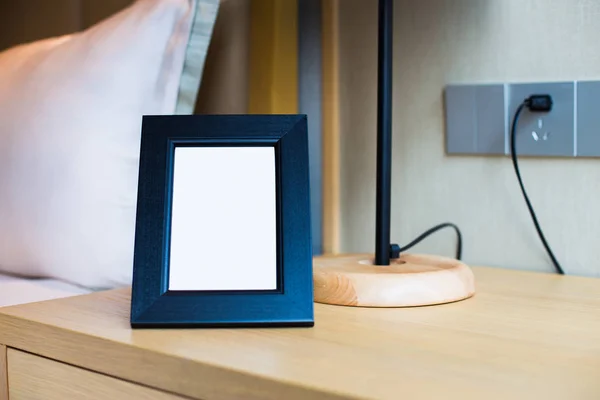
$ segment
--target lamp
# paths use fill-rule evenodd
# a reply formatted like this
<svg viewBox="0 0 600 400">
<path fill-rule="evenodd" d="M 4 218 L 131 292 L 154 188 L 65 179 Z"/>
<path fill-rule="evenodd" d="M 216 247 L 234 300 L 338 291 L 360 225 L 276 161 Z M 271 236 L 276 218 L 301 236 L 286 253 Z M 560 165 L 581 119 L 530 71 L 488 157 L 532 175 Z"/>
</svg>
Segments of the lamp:
<svg viewBox="0 0 600 400">
<path fill-rule="evenodd" d="M 431 255 L 406 254 L 391 246 L 390 235 L 392 141 L 392 121 L 393 19 L 393 0 L 379 0 L 378 25 L 377 168 L 376 223 L 375 254 L 328 255 L 315 257 L 313 268 L 315 302 L 349 306 L 382 307 L 399 307 L 441 304 L 465 299 L 474 295 L 474 277 L 470 268 L 459 260 Z M 396 249 L 400 251 L 398 258 L 394 253 Z"/>
</svg>

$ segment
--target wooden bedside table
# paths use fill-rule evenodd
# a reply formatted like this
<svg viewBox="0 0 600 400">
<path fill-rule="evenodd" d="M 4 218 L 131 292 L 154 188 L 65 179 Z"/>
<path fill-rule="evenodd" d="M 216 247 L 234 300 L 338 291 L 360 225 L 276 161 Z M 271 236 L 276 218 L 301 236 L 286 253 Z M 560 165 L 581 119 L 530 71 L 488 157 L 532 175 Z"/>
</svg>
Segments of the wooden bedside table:
<svg viewBox="0 0 600 400">
<path fill-rule="evenodd" d="M 0 309 L 0 365 L 0 399 L 18 400 L 23 399 L 200 399 L 204 400 L 255 399 L 439 399 L 600 399 L 600 280 L 488 268 L 474 268 L 478 293 L 470 300 L 439 306 L 402 309 L 369 309 L 316 305 L 315 328 L 175 330 L 130 330 L 129 325 L 129 290 L 118 290 Z"/>
</svg>

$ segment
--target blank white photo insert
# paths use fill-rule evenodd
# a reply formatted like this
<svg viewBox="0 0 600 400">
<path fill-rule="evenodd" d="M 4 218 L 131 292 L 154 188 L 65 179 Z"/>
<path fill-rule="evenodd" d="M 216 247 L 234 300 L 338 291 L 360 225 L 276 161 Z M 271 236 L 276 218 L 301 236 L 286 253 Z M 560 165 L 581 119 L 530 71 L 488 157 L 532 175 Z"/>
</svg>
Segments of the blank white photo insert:
<svg viewBox="0 0 600 400">
<path fill-rule="evenodd" d="M 273 147 L 176 147 L 174 157 L 170 250 L 169 289 L 174 291 L 187 290 L 272 290 L 277 288 L 276 194 L 275 152 Z"/>
</svg>

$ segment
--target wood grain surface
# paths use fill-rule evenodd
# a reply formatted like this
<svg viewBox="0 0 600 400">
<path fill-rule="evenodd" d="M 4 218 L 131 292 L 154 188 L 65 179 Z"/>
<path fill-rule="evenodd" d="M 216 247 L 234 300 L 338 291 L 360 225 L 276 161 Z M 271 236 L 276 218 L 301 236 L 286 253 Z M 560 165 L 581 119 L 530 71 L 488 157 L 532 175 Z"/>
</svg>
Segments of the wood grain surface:
<svg viewBox="0 0 600 400">
<path fill-rule="evenodd" d="M 125 289 L 0 309 L 0 343 L 116 377 L 167 391 L 205 400 L 254 399 L 400 399 L 506 399 L 510 398 L 545 399 L 599 399 L 600 392 L 600 280 L 489 268 L 473 267 L 478 290 L 475 296 L 465 301 L 436 306 L 407 308 L 362 308 L 315 304 L 316 324 L 314 328 L 273 329 L 131 330 L 128 323 L 130 292 Z"/>
<path fill-rule="evenodd" d="M 471 297 L 475 292 L 475 284 L 472 271 L 467 265 L 457 260 L 438 256 L 411 254 L 402 254 L 399 259 L 392 260 L 389 266 L 375 266 L 372 254 L 361 254 L 359 255 L 344 255 L 315 257 L 313 266 L 314 298 L 316 302 L 337 305 L 369 307 L 406 307 L 439 304 L 461 300 Z"/>
<path fill-rule="evenodd" d="M 6 346 L 0 344 L 0 400 L 8 400 L 8 384 L 7 363 L 7 350 Z"/>
<path fill-rule="evenodd" d="M 27 400 L 64 400 L 68 399 L 87 400 L 103 400 L 107 399 L 116 400 L 144 399 L 151 400 L 183 400 L 184 398 L 82 369 L 13 349 L 8 349 L 8 358 L 10 365 L 10 399 Z"/>
</svg>

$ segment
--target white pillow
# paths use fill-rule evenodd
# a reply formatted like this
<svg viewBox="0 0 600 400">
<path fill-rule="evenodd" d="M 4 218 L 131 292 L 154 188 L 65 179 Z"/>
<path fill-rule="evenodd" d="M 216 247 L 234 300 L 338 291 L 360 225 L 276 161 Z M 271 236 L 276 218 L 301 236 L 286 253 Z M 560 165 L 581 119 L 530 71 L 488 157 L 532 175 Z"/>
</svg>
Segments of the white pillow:
<svg viewBox="0 0 600 400">
<path fill-rule="evenodd" d="M 0 271 L 27 276 L 52 277 L 94 289 L 131 285 L 140 134 L 142 114 L 192 114 L 207 51 L 219 4 L 219 0 L 138 0 L 123 11 L 83 32 L 19 46 L 0 53 Z"/>
</svg>

